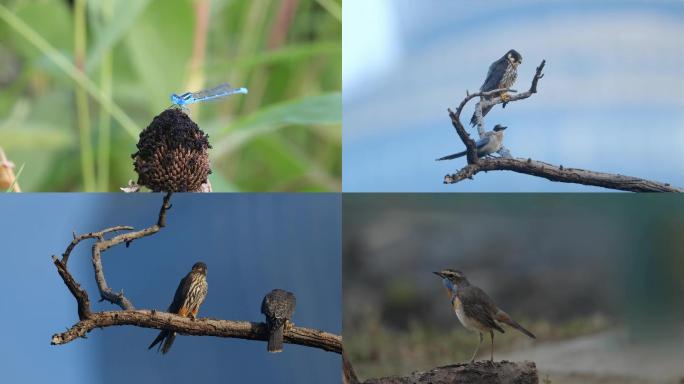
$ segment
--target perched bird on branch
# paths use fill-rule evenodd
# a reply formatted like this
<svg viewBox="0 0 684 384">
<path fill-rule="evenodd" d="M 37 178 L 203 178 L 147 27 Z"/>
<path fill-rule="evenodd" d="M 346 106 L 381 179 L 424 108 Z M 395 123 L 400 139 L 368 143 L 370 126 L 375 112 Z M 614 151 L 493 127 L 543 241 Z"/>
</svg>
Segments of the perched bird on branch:
<svg viewBox="0 0 684 384">
<path fill-rule="evenodd" d="M 193 266 L 191 271 L 181 280 L 175 293 L 173 301 L 168 308 L 168 312 L 181 316 L 195 319 L 197 315 L 200 305 L 204 302 L 208 289 L 208 285 L 206 280 L 207 268 L 206 264 L 202 262 L 197 262 Z M 163 341 L 158 347 L 164 355 L 168 352 L 172 345 L 175 339 L 176 333 L 168 330 L 162 330 L 156 338 L 148 348 L 150 349 L 159 343 Z"/>
<path fill-rule="evenodd" d="M 445 269 L 440 272 L 432 272 L 442 278 L 443 283 L 447 290 L 452 304 L 453 309 L 462 325 L 468 329 L 479 333 L 479 343 L 472 356 L 470 362 L 473 363 L 483 341 L 483 332 L 489 332 L 491 339 L 491 361 L 493 361 L 494 347 L 494 330 L 504 333 L 503 324 L 511 326 L 531 338 L 536 338 L 533 334 L 512 319 L 508 314 L 497 307 L 489 296 L 481 289 L 470 284 L 462 272 L 452 269 Z"/>
<path fill-rule="evenodd" d="M 295 309 L 296 303 L 296 299 L 293 293 L 280 289 L 274 289 L 265 296 L 262 302 L 261 309 L 261 313 L 265 315 L 269 336 L 267 347 L 267 351 L 273 353 L 281 352 L 283 348 L 283 334 L 286 327 L 289 329 L 293 326 L 291 319 Z"/>
<path fill-rule="evenodd" d="M 475 143 L 477 151 L 478 159 L 495 153 L 501 149 L 503 145 L 503 132 L 507 127 L 497 124 L 492 130 L 485 133 L 482 139 L 479 140 Z M 436 161 L 455 159 L 466 155 L 467 151 L 463 151 L 461 152 L 449 155 L 436 159 Z"/>
<path fill-rule="evenodd" d="M 485 92 L 505 88 L 510 88 L 515 82 L 517 78 L 517 68 L 522 62 L 522 56 L 516 50 L 511 49 L 502 57 L 491 64 L 484 82 L 479 91 Z M 487 106 L 482 109 L 482 118 L 491 110 L 492 106 Z M 473 126 L 477 125 L 476 111 L 471 118 L 470 123 Z M 508 94 L 502 92 L 500 96 L 505 102 L 508 97 Z M 496 96 L 492 95 L 483 99 L 489 99 Z"/>
</svg>

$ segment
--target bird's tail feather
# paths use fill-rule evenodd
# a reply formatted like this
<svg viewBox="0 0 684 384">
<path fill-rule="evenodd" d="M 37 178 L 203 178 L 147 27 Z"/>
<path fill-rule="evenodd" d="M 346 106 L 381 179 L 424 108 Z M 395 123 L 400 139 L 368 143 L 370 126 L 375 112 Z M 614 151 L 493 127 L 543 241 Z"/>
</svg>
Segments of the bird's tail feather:
<svg viewBox="0 0 684 384">
<path fill-rule="evenodd" d="M 524 328 L 510 317 L 508 314 L 502 311 L 499 311 L 496 316 L 496 320 L 512 327 L 531 338 L 536 339 L 536 336 L 529 331 Z"/>
<path fill-rule="evenodd" d="M 467 151 L 463 151 L 461 152 L 449 155 L 436 159 L 436 161 L 449 160 L 461 157 L 465 155 Z"/>
<path fill-rule="evenodd" d="M 163 344 L 161 348 L 162 354 L 166 354 L 168 352 L 172 345 L 175 339 L 176 333 L 174 332 L 170 332 Z"/>
<path fill-rule="evenodd" d="M 488 106 L 482 109 L 482 117 L 483 119 L 492 108 L 494 106 Z M 477 120 L 476 113 L 473 113 L 473 114 L 470 121 L 471 126 L 473 126 L 477 125 Z"/>
<path fill-rule="evenodd" d="M 283 337 L 285 322 L 279 319 L 275 319 L 272 323 L 269 324 L 269 337 L 267 347 L 267 352 L 275 353 L 282 352 L 283 346 Z"/>
<path fill-rule="evenodd" d="M 166 338 L 169 332 L 170 331 L 162 330 L 150 345 L 148 348 L 149 349 L 153 348 L 155 345 L 159 343 Z"/>
</svg>

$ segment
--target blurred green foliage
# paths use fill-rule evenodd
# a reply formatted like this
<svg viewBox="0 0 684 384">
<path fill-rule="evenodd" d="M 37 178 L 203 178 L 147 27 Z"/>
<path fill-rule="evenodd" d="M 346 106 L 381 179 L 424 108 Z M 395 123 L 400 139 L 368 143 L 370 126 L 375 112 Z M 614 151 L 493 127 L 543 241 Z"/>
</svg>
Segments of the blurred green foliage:
<svg viewBox="0 0 684 384">
<path fill-rule="evenodd" d="M 249 88 L 250 93 L 192 107 L 191 116 L 210 137 L 213 174 L 209 177 L 215 191 L 339 191 L 341 184 L 341 1 L 337 0 L 163 0 L 117 1 L 110 0 L 34 1 L 11 0 L 0 2 L 0 145 L 15 164 L 26 164 L 20 181 L 23 191 L 115 191 L 137 177 L 133 170 L 131 154 L 136 151 L 137 134 L 170 103 L 169 94 L 211 87 L 224 82 Z"/>
</svg>

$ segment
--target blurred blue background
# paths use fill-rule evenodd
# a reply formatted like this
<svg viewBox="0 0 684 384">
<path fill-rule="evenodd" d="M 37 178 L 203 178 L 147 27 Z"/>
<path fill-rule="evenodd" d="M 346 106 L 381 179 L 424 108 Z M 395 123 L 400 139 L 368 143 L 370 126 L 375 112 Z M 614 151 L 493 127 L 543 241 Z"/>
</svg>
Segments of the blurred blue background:
<svg viewBox="0 0 684 384">
<path fill-rule="evenodd" d="M 465 166 L 464 159 L 436 163 L 435 158 L 464 149 L 451 124 L 446 109 L 455 107 L 468 92 L 479 90 L 490 64 L 513 47 L 524 56 L 515 89 L 523 91 L 528 89 L 536 67 L 544 58 L 548 62 L 536 96 L 508 105 L 504 111 L 499 105 L 486 117 L 488 129 L 498 122 L 509 127 L 504 141 L 515 157 L 531 158 L 554 164 L 652 179 L 684 187 L 684 39 L 684 1 L 611 0 L 603 1 L 510 1 L 378 0 L 371 5 L 359 0 L 344 1 L 343 58 L 343 191 L 600 191 L 604 189 L 552 182 L 535 177 L 507 172 L 491 172 L 454 185 L 442 185 L 443 176 Z M 464 109 L 463 118 L 469 121 L 475 102 Z"/>
<path fill-rule="evenodd" d="M 51 335 L 65 330 L 77 321 L 75 301 L 58 275 L 49 257 L 63 253 L 73 232 L 83 233 L 118 225 L 131 225 L 139 229 L 155 223 L 162 198 L 160 194 L 6 194 L 0 201 L 4 267 L 6 272 L 0 282 L 3 312 L 0 325 L 6 331 L 0 349 L 4 382 L 105 383 L 137 382 L 156 383 L 198 382 L 203 383 L 330 383 L 340 381 L 340 355 L 320 350 L 287 344 L 282 354 L 267 354 L 265 342 L 223 338 L 179 336 L 168 355 L 146 349 L 157 334 L 157 330 L 132 327 L 112 327 L 91 332 L 87 340 L 79 339 L 63 346 L 50 346 Z M 199 316 L 236 320 L 263 321 L 260 306 L 263 296 L 274 287 L 282 288 L 297 294 L 297 308 L 293 320 L 297 326 L 310 327 L 341 334 L 340 197 L 332 194 L 300 195 L 272 194 L 175 194 L 166 227 L 153 236 L 136 241 L 127 249 L 121 245 L 103 253 L 103 264 L 109 285 L 115 290 L 123 289 L 137 308 L 166 310 L 180 280 L 198 259 L 208 263 L 209 292 Z M 113 310 L 119 307 L 99 302 L 90 259 L 91 242 L 83 242 L 75 250 L 68 264 L 73 275 L 87 289 L 94 310 Z"/>
</svg>

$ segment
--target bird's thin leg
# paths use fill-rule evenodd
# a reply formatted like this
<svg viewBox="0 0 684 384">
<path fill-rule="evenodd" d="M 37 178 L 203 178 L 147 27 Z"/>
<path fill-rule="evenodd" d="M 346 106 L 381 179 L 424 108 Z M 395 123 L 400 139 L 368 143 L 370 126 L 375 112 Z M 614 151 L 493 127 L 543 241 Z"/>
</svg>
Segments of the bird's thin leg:
<svg viewBox="0 0 684 384">
<path fill-rule="evenodd" d="M 490 361 L 493 362 L 494 346 L 494 334 L 493 330 L 490 330 L 491 344 L 491 356 Z"/>
<path fill-rule="evenodd" d="M 481 332 L 477 332 L 479 333 L 479 343 L 473 354 L 471 358 L 470 363 L 473 363 L 481 345 L 483 341 L 483 335 Z"/>
</svg>

